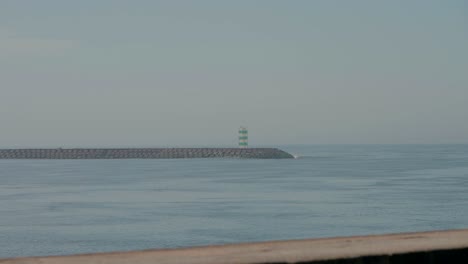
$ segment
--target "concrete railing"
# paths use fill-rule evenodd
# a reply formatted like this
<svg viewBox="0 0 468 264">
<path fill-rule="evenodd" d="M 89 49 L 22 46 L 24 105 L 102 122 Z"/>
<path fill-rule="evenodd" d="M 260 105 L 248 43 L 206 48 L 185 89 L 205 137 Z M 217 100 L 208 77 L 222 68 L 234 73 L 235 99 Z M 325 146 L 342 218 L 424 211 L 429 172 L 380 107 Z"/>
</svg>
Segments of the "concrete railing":
<svg viewBox="0 0 468 264">
<path fill-rule="evenodd" d="M 412 233 L 331 238 L 303 240 L 279 241 L 202 247 L 181 249 L 150 250 L 140 251 L 90 254 L 66 256 L 19 258 L 0 260 L 0 264 L 74 264 L 83 263 L 96 264 L 112 263 L 116 264 L 131 263 L 147 264 L 151 263 L 172 264 L 179 263 L 196 264 L 233 263 L 346 263 L 358 263 L 362 264 L 373 263 L 391 264 L 400 263 L 436 264 L 441 263 L 468 263 L 468 230 L 459 230 Z"/>
</svg>

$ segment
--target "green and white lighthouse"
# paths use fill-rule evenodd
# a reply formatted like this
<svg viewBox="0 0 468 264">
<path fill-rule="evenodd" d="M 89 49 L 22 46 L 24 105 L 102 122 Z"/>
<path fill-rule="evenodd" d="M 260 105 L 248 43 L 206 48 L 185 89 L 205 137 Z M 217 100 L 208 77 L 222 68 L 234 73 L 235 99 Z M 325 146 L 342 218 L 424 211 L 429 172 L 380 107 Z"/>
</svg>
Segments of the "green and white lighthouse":
<svg viewBox="0 0 468 264">
<path fill-rule="evenodd" d="M 248 146 L 248 131 L 246 127 L 240 127 L 239 130 L 239 148 L 247 148 Z"/>
</svg>

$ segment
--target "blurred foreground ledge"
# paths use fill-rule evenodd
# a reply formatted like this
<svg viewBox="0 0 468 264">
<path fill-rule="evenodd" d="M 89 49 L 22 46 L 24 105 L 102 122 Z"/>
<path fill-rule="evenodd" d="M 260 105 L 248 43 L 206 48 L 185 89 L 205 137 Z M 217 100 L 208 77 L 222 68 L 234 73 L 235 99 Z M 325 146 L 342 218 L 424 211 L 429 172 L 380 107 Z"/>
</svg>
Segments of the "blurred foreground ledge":
<svg viewBox="0 0 468 264">
<path fill-rule="evenodd" d="M 141 264 L 152 263 L 189 263 L 193 264 L 230 263 L 342 263 L 427 263 L 433 264 L 438 263 L 468 263 L 468 229 L 463 230 L 457 230 L 379 235 L 329 238 L 251 243 L 178 249 L 149 250 L 125 252 L 104 253 L 64 256 L 18 258 L 8 259 L 0 259 L 0 264 L 26 264 L 39 263 L 44 264 L 107 263 L 137 263 Z"/>
</svg>

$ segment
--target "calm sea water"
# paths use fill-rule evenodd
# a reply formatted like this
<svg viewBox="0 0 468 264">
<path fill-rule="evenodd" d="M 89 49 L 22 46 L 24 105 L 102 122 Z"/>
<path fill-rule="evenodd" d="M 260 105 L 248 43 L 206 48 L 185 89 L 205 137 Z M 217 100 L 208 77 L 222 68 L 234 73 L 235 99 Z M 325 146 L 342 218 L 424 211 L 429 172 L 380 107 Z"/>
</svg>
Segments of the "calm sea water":
<svg viewBox="0 0 468 264">
<path fill-rule="evenodd" d="M 282 148 L 301 157 L 294 160 L 246 160 L 224 159 L 150 160 L 0 160 L 0 258 L 20 256 L 49 255 L 157 248 L 167 248 L 268 240 L 290 239 L 463 228 L 468 228 L 468 145 L 385 145 L 347 146 L 333 145 L 329 146 L 290 146 Z"/>
</svg>

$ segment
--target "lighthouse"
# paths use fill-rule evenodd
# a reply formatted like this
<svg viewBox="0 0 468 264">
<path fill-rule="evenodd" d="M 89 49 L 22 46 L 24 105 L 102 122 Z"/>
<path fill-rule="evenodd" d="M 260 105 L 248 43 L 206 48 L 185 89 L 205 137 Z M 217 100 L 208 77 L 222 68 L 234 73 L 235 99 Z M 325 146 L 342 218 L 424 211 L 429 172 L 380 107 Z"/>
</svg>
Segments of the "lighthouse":
<svg viewBox="0 0 468 264">
<path fill-rule="evenodd" d="M 248 146 L 248 131 L 246 127 L 240 127 L 239 130 L 239 148 L 247 148 Z"/>
</svg>

